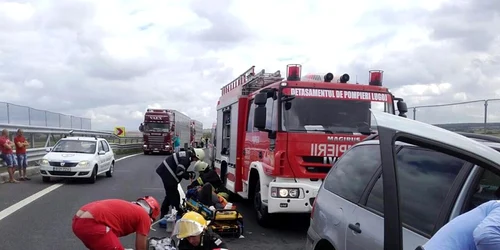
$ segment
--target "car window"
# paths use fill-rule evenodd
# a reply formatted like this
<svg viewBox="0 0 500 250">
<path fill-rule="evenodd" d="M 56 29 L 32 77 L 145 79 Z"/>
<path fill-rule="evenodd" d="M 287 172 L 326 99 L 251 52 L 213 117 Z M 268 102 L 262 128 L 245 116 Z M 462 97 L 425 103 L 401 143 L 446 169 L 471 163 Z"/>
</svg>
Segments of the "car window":
<svg viewBox="0 0 500 250">
<path fill-rule="evenodd" d="M 465 162 L 460 159 L 438 152 L 416 147 L 405 147 L 399 151 L 396 158 L 396 162 L 400 200 L 402 222 L 408 226 L 428 235 L 432 234 L 437 219 L 444 201 L 454 181 Z M 372 189 L 368 198 L 366 206 L 383 214 L 383 200 L 382 177 L 380 177 Z"/>
<path fill-rule="evenodd" d="M 487 201 L 494 200 L 500 200 L 500 176 L 490 171 L 485 169 L 480 178 L 478 183 L 475 187 L 474 191 L 475 191 L 471 198 L 467 208 L 467 210 L 471 210 Z"/>
<path fill-rule="evenodd" d="M 109 146 L 106 141 L 102 140 L 101 142 L 103 146 L 105 152 L 109 152 L 110 151 Z"/>
<path fill-rule="evenodd" d="M 104 151 L 102 143 L 103 142 L 99 143 L 98 144 L 98 152 L 103 151 Z"/>
<path fill-rule="evenodd" d="M 366 186 L 381 163 L 381 157 L 379 147 L 378 145 L 359 145 L 361 146 L 356 146 L 346 152 L 334 165 L 325 180 L 324 185 L 325 189 L 342 197 L 352 202 L 358 202 Z"/>
</svg>

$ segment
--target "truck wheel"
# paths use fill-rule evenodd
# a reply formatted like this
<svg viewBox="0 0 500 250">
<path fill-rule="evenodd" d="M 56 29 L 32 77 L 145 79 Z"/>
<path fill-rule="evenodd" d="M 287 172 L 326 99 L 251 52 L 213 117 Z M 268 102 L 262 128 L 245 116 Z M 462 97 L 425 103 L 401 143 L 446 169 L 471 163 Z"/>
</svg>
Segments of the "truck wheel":
<svg viewBox="0 0 500 250">
<path fill-rule="evenodd" d="M 144 155 L 149 155 L 151 153 L 148 151 L 144 151 Z"/>
<path fill-rule="evenodd" d="M 267 206 L 262 203 L 260 188 L 260 180 L 258 179 L 255 185 L 254 203 L 254 207 L 256 214 L 258 224 L 263 227 L 270 227 L 272 222 L 272 216 L 268 212 Z"/>
</svg>

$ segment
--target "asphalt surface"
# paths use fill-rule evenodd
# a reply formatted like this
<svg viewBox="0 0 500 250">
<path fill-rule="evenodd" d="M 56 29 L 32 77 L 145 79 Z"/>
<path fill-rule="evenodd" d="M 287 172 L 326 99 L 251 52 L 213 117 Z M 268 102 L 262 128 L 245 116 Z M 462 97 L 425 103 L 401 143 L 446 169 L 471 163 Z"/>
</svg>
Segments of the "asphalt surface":
<svg viewBox="0 0 500 250">
<path fill-rule="evenodd" d="M 31 181 L 15 184 L 0 184 L 0 234 L 3 240 L 0 244 L 0 249 L 5 250 L 33 249 L 42 250 L 67 249 L 86 249 L 83 245 L 73 234 L 71 228 L 72 217 L 81 206 L 89 202 L 101 199 L 114 198 L 132 200 L 145 195 L 152 195 L 162 202 L 164 195 L 161 181 L 154 171 L 157 165 L 162 161 L 165 156 L 155 155 L 139 155 L 116 162 L 114 175 L 112 178 L 100 177 L 95 184 L 88 184 L 81 181 L 56 181 L 52 183 L 42 183 L 40 176 L 34 176 Z M 225 238 L 231 250 L 246 249 L 282 249 L 293 250 L 304 249 L 308 220 L 307 216 L 283 216 L 277 226 L 271 229 L 264 229 L 255 222 L 255 217 L 251 205 L 239 202 L 234 202 L 244 217 L 245 232 L 244 237 L 239 239 Z M 61 186 L 5 217 L 5 209 L 14 204 L 52 185 L 61 185 Z M 125 247 L 134 248 L 134 235 L 130 235 L 121 239 Z M 157 231 L 152 231 L 150 236 L 163 237 L 168 234 L 160 228 L 156 227 Z M 185 188 L 187 181 L 181 184 Z"/>
</svg>

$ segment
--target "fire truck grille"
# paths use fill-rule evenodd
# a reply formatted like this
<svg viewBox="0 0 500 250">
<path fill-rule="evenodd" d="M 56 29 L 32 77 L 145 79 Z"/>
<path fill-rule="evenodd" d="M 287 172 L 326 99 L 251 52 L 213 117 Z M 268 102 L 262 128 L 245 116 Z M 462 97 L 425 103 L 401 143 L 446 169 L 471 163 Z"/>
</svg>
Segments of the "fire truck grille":
<svg viewBox="0 0 500 250">
<path fill-rule="evenodd" d="M 316 163 L 323 164 L 324 162 L 324 157 L 316 156 L 304 156 L 302 157 L 304 162 L 307 163 Z"/>
<path fill-rule="evenodd" d="M 305 167 L 307 172 L 312 173 L 328 173 L 331 168 L 330 166 L 326 167 L 310 166 L 303 166 Z"/>
</svg>

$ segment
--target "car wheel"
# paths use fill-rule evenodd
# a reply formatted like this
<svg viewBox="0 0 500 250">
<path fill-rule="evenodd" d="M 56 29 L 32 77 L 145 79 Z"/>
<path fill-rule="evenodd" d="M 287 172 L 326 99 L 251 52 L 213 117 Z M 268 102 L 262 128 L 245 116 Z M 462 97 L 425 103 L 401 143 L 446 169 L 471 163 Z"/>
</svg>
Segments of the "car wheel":
<svg viewBox="0 0 500 250">
<path fill-rule="evenodd" d="M 47 183 L 51 182 L 50 181 L 50 177 L 46 176 L 42 176 L 42 182 Z"/>
<path fill-rule="evenodd" d="M 113 176 L 114 168 L 114 162 L 112 162 L 109 169 L 106 173 L 107 178 L 108 177 L 112 177 Z"/>
<path fill-rule="evenodd" d="M 268 213 L 267 207 L 263 204 L 262 204 L 260 188 L 260 180 L 257 180 L 256 185 L 255 183 L 254 206 L 254 211 L 255 209 L 258 224 L 263 227 L 268 227 L 271 225 L 272 219 L 271 214 Z"/>
<path fill-rule="evenodd" d="M 97 166 L 95 166 L 90 177 L 89 176 L 88 182 L 93 184 L 94 183 L 96 182 L 97 176 Z"/>
</svg>

